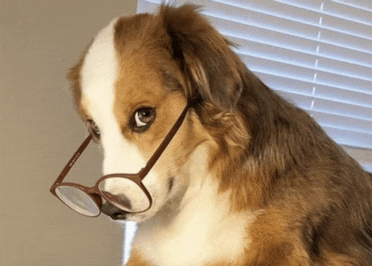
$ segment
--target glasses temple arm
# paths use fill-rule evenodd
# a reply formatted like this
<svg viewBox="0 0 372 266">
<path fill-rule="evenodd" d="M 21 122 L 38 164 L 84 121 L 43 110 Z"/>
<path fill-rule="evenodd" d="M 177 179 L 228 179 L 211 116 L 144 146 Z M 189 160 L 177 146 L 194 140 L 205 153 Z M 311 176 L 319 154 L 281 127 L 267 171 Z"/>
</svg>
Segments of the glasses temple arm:
<svg viewBox="0 0 372 266">
<path fill-rule="evenodd" d="M 61 182 L 70 170 L 82 153 L 86 148 L 90 142 L 92 138 L 92 136 L 90 133 L 89 135 L 83 142 L 71 158 L 63 169 L 62 171 L 55 182 L 54 183 L 52 187 Z"/>
<path fill-rule="evenodd" d="M 182 124 L 186 116 L 188 110 L 191 104 L 187 104 L 183 111 L 162 142 L 154 153 L 149 160 L 146 165 L 140 172 L 141 181 L 144 177 L 145 177 L 159 158 L 171 141 Z"/>
</svg>

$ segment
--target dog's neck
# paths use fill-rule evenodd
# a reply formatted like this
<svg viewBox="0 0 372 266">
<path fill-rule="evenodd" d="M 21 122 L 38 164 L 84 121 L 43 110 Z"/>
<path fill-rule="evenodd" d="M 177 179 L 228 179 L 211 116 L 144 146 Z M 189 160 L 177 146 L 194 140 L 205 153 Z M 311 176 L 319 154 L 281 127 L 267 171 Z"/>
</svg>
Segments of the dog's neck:
<svg viewBox="0 0 372 266">
<path fill-rule="evenodd" d="M 170 202 L 154 217 L 138 225 L 137 235 L 134 241 L 134 250 L 150 260 L 160 265 L 201 265 L 207 262 L 228 258 L 232 260 L 239 257 L 246 246 L 247 233 L 246 229 L 248 217 L 254 218 L 253 214 L 242 213 L 230 214 L 230 192 L 218 193 L 219 184 L 208 172 L 208 149 L 204 146 L 197 149 L 186 167 L 185 174 L 189 174 L 190 182 L 186 189 L 181 188 L 177 196 Z M 240 245 L 241 250 L 237 249 Z"/>
</svg>

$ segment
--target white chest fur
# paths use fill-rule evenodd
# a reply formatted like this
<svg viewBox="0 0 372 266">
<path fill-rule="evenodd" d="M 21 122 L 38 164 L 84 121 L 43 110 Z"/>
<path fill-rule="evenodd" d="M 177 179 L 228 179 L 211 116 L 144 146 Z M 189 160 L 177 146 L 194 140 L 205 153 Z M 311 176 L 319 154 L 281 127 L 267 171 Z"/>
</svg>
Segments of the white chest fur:
<svg viewBox="0 0 372 266">
<path fill-rule="evenodd" d="M 186 192 L 182 204 L 181 211 L 173 218 L 171 222 L 164 220 L 170 218 L 161 215 L 143 223 L 138 227 L 138 231 L 134 243 L 134 248 L 156 265 L 163 266 L 180 266 L 203 265 L 207 262 L 212 262 L 232 260 L 239 258 L 250 243 L 249 237 L 247 234 L 247 228 L 253 220 L 255 216 L 251 213 L 229 214 L 228 193 L 217 196 L 217 185 L 210 181 L 205 182 L 193 187 Z"/>
</svg>

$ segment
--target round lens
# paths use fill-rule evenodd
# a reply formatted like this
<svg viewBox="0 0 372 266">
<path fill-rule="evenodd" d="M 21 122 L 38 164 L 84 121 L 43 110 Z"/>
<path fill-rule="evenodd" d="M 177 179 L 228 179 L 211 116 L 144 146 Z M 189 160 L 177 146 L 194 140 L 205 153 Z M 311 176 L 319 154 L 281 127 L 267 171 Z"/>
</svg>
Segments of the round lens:
<svg viewBox="0 0 372 266">
<path fill-rule="evenodd" d="M 150 200 L 141 188 L 136 183 L 129 179 L 120 177 L 111 177 L 103 180 L 98 186 L 98 187 L 101 192 L 110 203 L 123 210 L 129 212 L 140 212 L 144 211 L 148 209 L 150 205 Z"/>
<path fill-rule="evenodd" d="M 100 210 L 96 203 L 88 194 L 81 190 L 75 187 L 69 186 L 62 186 L 57 187 L 55 191 L 58 197 L 68 206 L 77 212 L 84 215 L 88 216 L 92 216 L 92 217 L 100 215 Z"/>
</svg>

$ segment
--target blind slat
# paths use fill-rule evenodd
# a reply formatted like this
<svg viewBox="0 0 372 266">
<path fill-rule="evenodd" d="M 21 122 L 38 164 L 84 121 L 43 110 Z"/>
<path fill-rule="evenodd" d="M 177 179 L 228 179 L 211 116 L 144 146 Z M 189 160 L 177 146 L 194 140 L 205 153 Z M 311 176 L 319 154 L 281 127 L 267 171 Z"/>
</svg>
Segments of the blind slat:
<svg viewBox="0 0 372 266">
<path fill-rule="evenodd" d="M 371 93 L 371 80 L 367 80 L 350 77 L 323 71 L 317 71 L 317 74 L 316 83 L 324 85 L 332 85 L 332 86 L 344 89 L 348 89 L 369 94 Z"/>
<path fill-rule="evenodd" d="M 275 90 L 284 92 L 295 93 L 306 96 L 311 96 L 312 94 L 314 85 L 310 82 L 305 82 L 301 80 L 294 79 L 281 76 L 274 75 L 262 72 L 256 71 L 255 72 L 255 73 L 266 85 Z"/>
<path fill-rule="evenodd" d="M 288 49 L 292 49 L 296 51 L 300 51 L 310 53 L 315 53 L 317 48 L 318 43 L 314 40 L 306 39 L 293 35 L 288 35 L 284 33 L 274 31 L 270 29 L 260 28 L 255 26 L 247 25 L 243 25 L 239 23 L 213 17 L 208 17 L 209 20 L 222 34 L 242 39 L 247 38 L 251 40 L 264 42 L 268 44 L 278 45 L 282 47 L 287 47 Z"/>
<path fill-rule="evenodd" d="M 323 28 L 333 29 L 334 31 L 343 32 L 349 35 L 353 35 L 357 36 L 371 40 L 372 36 L 371 25 L 367 25 L 359 23 L 352 21 L 346 21 L 346 23 L 344 19 L 338 17 L 334 17 L 327 14 L 323 14 L 322 16 L 321 25 Z"/>
<path fill-rule="evenodd" d="M 371 15 L 370 17 L 371 10 L 364 7 L 359 7 L 358 5 L 352 4 L 350 0 L 344 1 L 334 1 L 314 0 L 310 1 L 306 0 L 298 0 L 294 1 L 288 0 L 276 0 L 274 1 L 293 6 L 300 8 L 308 9 L 317 12 L 322 12 L 323 14 L 327 14 L 343 18 L 346 20 L 352 21 L 368 25 L 372 25 Z"/>
<path fill-rule="evenodd" d="M 342 102 L 348 104 L 360 106 L 367 108 L 372 108 L 372 94 L 368 94 L 349 90 L 342 89 L 335 87 L 320 85 L 315 85 L 315 93 L 316 97 L 322 98 L 325 99 L 332 99 L 333 101 Z"/>
<path fill-rule="evenodd" d="M 315 66 L 316 57 L 312 54 L 300 52 L 295 51 L 275 46 L 268 45 L 255 42 L 251 41 L 245 41 L 237 48 L 236 52 L 242 55 L 250 56 L 254 56 L 259 58 L 296 65 L 310 68 Z M 235 39 L 228 38 L 233 41 Z"/>
<path fill-rule="evenodd" d="M 339 88 L 315 84 L 311 82 L 304 82 L 299 80 L 278 76 L 256 71 L 257 76 L 261 79 L 270 87 L 275 90 L 295 93 L 310 97 L 333 101 L 334 102 L 345 103 L 351 106 L 345 106 L 345 108 L 351 108 L 355 106 L 367 108 L 358 110 L 368 115 L 369 109 L 372 108 L 372 94 L 366 94 L 348 90 L 344 90 Z"/>
<path fill-rule="evenodd" d="M 367 17 L 371 22 L 372 20 L 370 14 L 372 11 L 372 2 L 369 0 L 331 0 L 329 4 L 339 4 L 342 11 L 343 9 L 343 13 L 342 15 L 346 17 L 354 15 L 354 16 L 358 15 L 364 17 Z M 356 13 L 347 12 L 348 7 L 352 7 L 358 9 L 360 9 L 359 12 L 363 12 L 364 16 L 360 13 L 354 14 Z M 343 7 L 341 5 L 343 5 L 347 7 Z"/>
<path fill-rule="evenodd" d="M 289 34 L 295 36 L 314 40 L 318 38 L 319 28 L 316 26 L 292 21 L 287 19 L 271 15 L 267 15 L 262 13 L 250 10 L 242 10 L 237 8 L 233 8 L 233 13 L 218 8 L 219 5 L 215 4 L 210 9 L 203 11 L 203 14 L 212 17 L 245 25 L 253 26 L 261 28 L 269 29 L 273 31 Z"/>
<path fill-rule="evenodd" d="M 332 16 L 340 18 L 344 20 L 344 23 L 354 22 L 362 24 L 366 26 L 370 26 L 372 25 L 372 21 L 369 12 L 363 9 L 360 9 L 354 6 L 346 5 L 342 3 L 338 3 L 333 1 L 322 1 L 326 3 L 324 3 L 323 8 L 321 11 L 322 13 L 332 15 Z M 353 12 L 350 12 L 351 8 Z"/>
<path fill-rule="evenodd" d="M 343 62 L 338 60 L 326 58 L 322 58 L 320 56 L 318 60 L 316 58 L 317 68 L 325 71 L 329 70 L 328 71 L 342 75 L 343 74 L 347 75 L 348 76 L 362 79 L 367 80 L 371 80 L 372 74 L 372 67 L 368 67 L 360 65 L 347 62 Z"/>
<path fill-rule="evenodd" d="M 298 0 L 294 1 L 288 0 L 275 0 L 275 2 L 279 2 L 285 4 L 295 6 L 301 8 L 318 11 L 319 10 L 321 5 L 324 2 L 321 0 L 314 0 L 310 1 L 306 0 Z"/>
<path fill-rule="evenodd" d="M 275 61 L 270 59 L 265 59 L 254 56 L 246 55 L 241 53 L 240 56 L 245 64 L 246 64 L 250 67 L 252 71 L 257 71 L 267 73 L 274 73 L 281 76 L 288 77 L 295 77 L 302 80 L 306 81 L 310 81 L 314 80 L 314 73 L 313 69 L 301 66 L 296 65 L 296 67 L 288 63 Z"/>
<path fill-rule="evenodd" d="M 246 55 L 252 55 L 263 59 L 267 58 L 276 61 L 311 68 L 326 72 L 331 72 L 335 74 L 346 75 L 350 77 L 369 81 L 372 76 L 372 67 L 368 67 L 347 62 L 344 62 L 333 59 L 325 58 L 320 55 L 304 53 L 291 50 L 250 41 L 240 42 L 241 46 L 236 50 L 239 54 Z M 231 40 L 236 42 L 236 38 L 228 38 Z"/>
<path fill-rule="evenodd" d="M 359 122 L 367 121 L 371 121 L 372 113 L 371 108 L 367 108 L 362 106 L 357 106 L 345 103 L 319 98 L 315 96 L 300 94 L 296 92 L 284 91 L 277 90 L 277 93 L 281 96 L 287 100 L 308 111 L 312 111 L 323 112 L 329 114 L 333 114 L 345 118 L 354 118 L 360 120 Z"/>
<path fill-rule="evenodd" d="M 315 98 L 314 104 L 313 105 L 311 109 L 316 111 L 336 114 L 345 117 L 355 118 L 361 120 L 371 121 L 372 115 L 372 108 L 368 108 L 361 106 L 357 106 L 345 103 L 334 101 L 319 98 Z M 372 134 L 372 130 L 370 128 L 371 132 Z"/>
<path fill-rule="evenodd" d="M 271 73 L 282 76 L 287 77 L 295 77 L 302 80 L 316 84 L 323 85 L 330 85 L 336 87 L 345 89 L 352 88 L 352 90 L 366 93 L 370 95 L 371 89 L 371 81 L 365 79 L 357 78 L 349 76 L 343 76 L 339 74 L 330 72 L 329 70 L 325 70 L 297 65 L 293 65 L 288 62 L 281 62 L 277 61 L 267 58 L 261 58 L 256 56 L 252 56 L 244 54 L 240 54 L 240 56 L 245 64 L 246 64 L 250 67 L 252 71 L 255 71 L 267 73 Z"/>
<path fill-rule="evenodd" d="M 360 38 L 352 35 L 344 34 L 326 29 L 321 29 L 320 32 L 320 42 L 323 42 L 337 46 L 345 47 L 351 49 L 360 51 L 369 54 L 371 54 L 370 48 L 371 46 L 371 39 Z"/>
<path fill-rule="evenodd" d="M 369 65 L 365 64 L 369 62 L 363 62 L 357 57 L 361 57 L 366 60 L 366 54 L 364 53 L 353 56 L 352 55 L 347 58 L 343 58 L 340 56 L 330 56 L 323 51 L 319 49 L 318 53 L 314 52 L 315 53 L 306 52 L 298 50 L 291 49 L 284 47 L 277 43 L 266 43 L 265 40 L 253 40 L 248 36 L 241 38 L 231 36 L 228 34 L 224 34 L 228 39 L 234 43 L 239 44 L 237 51 L 244 54 L 261 54 L 267 56 L 272 56 L 275 58 L 284 58 L 293 60 L 293 62 L 299 62 L 299 64 L 307 61 L 309 66 L 315 64 L 316 59 L 323 59 L 325 62 L 332 61 L 332 67 L 335 67 L 335 69 L 340 69 L 339 64 L 348 64 L 342 67 L 343 70 L 352 71 L 353 75 L 357 75 L 366 72 L 367 74 L 367 78 L 371 76 L 369 69 L 372 73 L 372 63 Z M 330 62 L 326 64 L 330 66 Z M 357 71 L 354 70 L 358 67 Z M 372 61 L 372 55 L 371 58 Z"/>
<path fill-rule="evenodd" d="M 372 132 L 371 134 L 370 130 L 372 127 L 372 120 L 369 121 L 365 120 L 361 120 L 353 118 L 340 116 L 338 115 L 315 111 L 309 111 L 309 112 L 317 121 L 319 123 L 323 126 L 326 126 L 343 130 L 349 130 L 357 133 L 359 132 L 369 134 L 371 139 L 372 139 Z"/>
<path fill-rule="evenodd" d="M 307 24 L 313 25 L 317 25 L 319 21 L 319 17 L 317 13 L 311 10 L 300 8 L 275 1 L 270 1 L 252 0 L 248 1 L 244 0 L 233 0 L 235 1 L 227 0 L 211 0 L 214 2 L 222 3 L 226 5 L 232 6 L 236 6 L 238 8 L 242 8 L 259 12 L 266 14 L 270 14 L 277 17 L 286 18 L 295 21 Z"/>
<path fill-rule="evenodd" d="M 347 130 L 340 130 L 336 128 L 326 127 L 328 126 L 323 126 L 323 128 L 330 137 L 336 140 L 339 144 L 347 146 L 358 147 L 363 147 L 368 149 L 372 149 L 372 139 L 370 134 L 360 133 L 355 132 Z"/>
<path fill-rule="evenodd" d="M 372 54 L 368 53 L 365 53 L 347 48 L 343 47 L 338 47 L 336 48 L 332 45 L 322 43 L 319 49 L 319 54 L 335 59 L 337 59 L 341 58 L 346 61 L 352 63 L 363 65 L 364 65 L 371 68 L 372 66 Z"/>
</svg>

